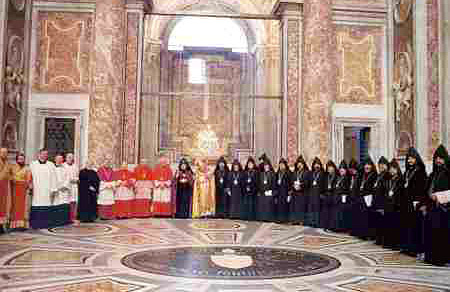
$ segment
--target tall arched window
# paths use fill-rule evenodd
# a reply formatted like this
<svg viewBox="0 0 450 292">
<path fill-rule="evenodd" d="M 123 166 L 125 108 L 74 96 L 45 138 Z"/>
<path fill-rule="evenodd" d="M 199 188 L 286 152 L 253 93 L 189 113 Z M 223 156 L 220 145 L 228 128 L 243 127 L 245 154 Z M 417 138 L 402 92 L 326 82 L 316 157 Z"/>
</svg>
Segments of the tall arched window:
<svg viewBox="0 0 450 292">
<path fill-rule="evenodd" d="M 235 52 L 248 52 L 248 44 L 246 35 L 240 25 L 232 19 L 226 18 L 202 17 L 183 17 L 176 25 L 170 35 L 168 45 L 170 50 L 181 50 L 185 47 L 207 47 L 231 49 Z"/>
</svg>

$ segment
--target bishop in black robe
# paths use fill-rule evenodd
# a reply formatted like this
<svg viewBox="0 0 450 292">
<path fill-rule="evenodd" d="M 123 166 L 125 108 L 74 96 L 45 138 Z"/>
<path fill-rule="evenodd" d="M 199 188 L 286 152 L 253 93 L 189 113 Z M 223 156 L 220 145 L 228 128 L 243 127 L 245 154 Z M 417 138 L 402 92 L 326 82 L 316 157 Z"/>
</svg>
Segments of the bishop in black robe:
<svg viewBox="0 0 450 292">
<path fill-rule="evenodd" d="M 291 174 L 290 182 L 291 184 L 291 198 L 289 208 L 289 222 L 296 224 L 304 223 L 307 206 L 308 202 L 305 193 L 308 189 L 309 185 L 308 181 L 309 175 L 309 170 L 305 160 L 304 160 L 303 156 L 299 156 L 296 161 L 295 170 Z"/>
<path fill-rule="evenodd" d="M 450 161 L 448 153 L 446 149 L 442 144 L 436 150 L 433 156 L 433 171 L 429 178 L 428 192 L 430 196 L 430 203 L 426 205 L 427 209 L 427 217 L 424 225 L 425 229 L 424 234 L 424 250 L 425 254 L 424 259 L 425 261 L 434 265 L 442 266 L 448 263 L 450 259 L 450 253 L 449 249 L 450 243 L 450 227 L 449 222 L 450 218 L 449 214 L 450 210 L 450 206 L 448 203 L 442 204 L 438 201 L 435 195 L 436 193 L 445 192 L 450 190 Z"/>
<path fill-rule="evenodd" d="M 175 175 L 176 201 L 176 218 L 190 218 L 192 215 L 192 198 L 193 194 L 194 174 L 187 160 L 184 158 L 180 160 L 178 170 Z"/>
<path fill-rule="evenodd" d="M 216 167 L 214 172 L 215 180 L 215 187 L 216 209 L 216 218 L 228 218 L 230 205 L 230 195 L 231 195 L 229 187 L 230 187 L 229 180 L 229 169 L 226 161 L 224 157 L 220 157 L 217 162 Z"/>
<path fill-rule="evenodd" d="M 350 207 L 348 208 L 352 211 L 344 214 L 344 220 L 347 226 L 347 231 L 352 231 L 355 224 L 353 219 L 354 215 L 358 213 L 359 207 L 357 198 L 359 193 L 359 189 L 362 175 L 361 167 L 356 159 L 351 159 L 349 166 L 348 172 L 350 177 L 350 192 L 349 201 Z"/>
<path fill-rule="evenodd" d="M 332 210 L 336 203 L 335 196 L 335 192 L 336 184 L 338 179 L 337 168 L 334 162 L 330 160 L 326 165 L 326 190 L 320 197 L 320 227 L 328 230 L 332 229 L 334 224 L 334 220 Z"/>
<path fill-rule="evenodd" d="M 228 175 L 229 175 L 228 179 L 230 192 L 230 203 L 229 218 L 235 219 L 239 219 L 241 215 L 241 208 L 243 192 L 244 180 L 244 176 L 242 166 L 238 160 L 234 160 L 232 164 L 232 168 Z"/>
<path fill-rule="evenodd" d="M 403 227 L 401 231 L 402 235 L 401 250 L 409 254 L 423 253 L 423 232 L 424 222 L 423 213 L 419 211 L 420 206 L 427 201 L 427 182 L 428 180 L 425 165 L 421 157 L 415 148 L 410 148 L 407 153 L 405 160 L 404 191 L 405 201 L 408 212 L 402 215 L 401 219 Z"/>
<path fill-rule="evenodd" d="M 269 222 L 275 220 L 274 211 L 274 191 L 276 180 L 276 176 L 272 166 L 269 161 L 266 160 L 263 165 L 263 170 L 260 174 L 258 180 L 258 192 L 256 210 L 256 216 L 257 220 Z"/>
<path fill-rule="evenodd" d="M 387 194 L 384 201 L 384 214 L 381 229 L 381 238 L 380 240 L 384 247 L 396 249 L 400 247 L 401 237 L 402 223 L 401 219 L 403 214 L 407 213 L 407 203 L 404 198 L 404 180 L 400 166 L 394 158 L 389 165 L 389 178 L 386 184 L 386 188 Z"/>
<path fill-rule="evenodd" d="M 322 163 L 317 156 L 313 161 L 311 169 L 312 169 L 311 176 L 311 185 L 308 191 L 308 206 L 306 215 L 305 220 L 305 225 L 317 228 L 320 223 L 320 196 L 326 192 L 326 177 Z"/>
<path fill-rule="evenodd" d="M 258 181 L 258 172 L 256 164 L 253 158 L 251 156 L 247 161 L 243 175 L 243 192 L 242 196 L 241 217 L 242 220 L 256 220 L 256 212 L 255 214 L 256 206 L 257 189 Z"/>
<path fill-rule="evenodd" d="M 363 239 L 371 239 L 375 237 L 375 232 L 372 220 L 373 216 L 374 208 L 375 183 L 377 179 L 377 175 L 376 168 L 371 158 L 367 158 L 366 162 L 364 164 L 364 168 L 362 176 L 360 180 L 358 192 L 356 198 L 355 196 L 356 213 L 353 214 L 353 225 L 352 234 L 359 237 Z"/>
<path fill-rule="evenodd" d="M 383 235 L 383 231 L 385 219 L 385 207 L 386 199 L 388 191 L 388 186 L 387 184 L 390 177 L 390 174 L 388 170 L 389 166 L 389 162 L 383 155 L 378 162 L 378 176 L 374 186 L 375 188 L 374 202 L 373 204 L 374 212 L 371 221 L 372 226 L 375 230 L 376 244 L 383 245 L 384 236 Z"/>
<path fill-rule="evenodd" d="M 290 192 L 290 172 L 288 164 L 286 160 L 282 158 L 279 162 L 278 169 L 276 173 L 275 198 L 276 202 L 275 201 L 276 211 L 276 221 L 280 223 L 287 223 L 289 216 Z"/>
<path fill-rule="evenodd" d="M 331 209 L 332 225 L 330 229 L 337 231 L 347 231 L 349 227 L 349 222 L 345 222 L 347 221 L 346 214 L 351 213 L 350 194 L 350 190 L 351 178 L 349 173 L 347 164 L 344 159 L 340 164 L 338 169 L 339 175 L 337 179 L 335 188 L 334 189 L 334 201 L 333 205 Z"/>
</svg>

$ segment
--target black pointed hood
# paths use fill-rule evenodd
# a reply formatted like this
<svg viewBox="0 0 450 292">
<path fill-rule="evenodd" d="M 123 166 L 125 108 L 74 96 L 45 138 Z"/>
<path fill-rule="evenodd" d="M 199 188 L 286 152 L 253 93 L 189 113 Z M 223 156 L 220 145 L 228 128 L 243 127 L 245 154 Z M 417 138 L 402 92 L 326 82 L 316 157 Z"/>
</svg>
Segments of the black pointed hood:
<svg viewBox="0 0 450 292">
<path fill-rule="evenodd" d="M 389 165 L 389 161 L 385 158 L 387 157 L 381 156 L 378 161 L 378 164 L 383 164 L 387 166 Z"/>
<path fill-rule="evenodd" d="M 232 166 L 231 171 L 234 171 L 234 166 L 237 165 L 238 165 L 239 172 L 242 171 L 242 165 L 238 159 L 234 159 L 232 163 Z"/>
<path fill-rule="evenodd" d="M 347 170 L 349 168 L 345 160 L 342 160 L 339 165 L 339 169 L 345 169 Z"/>
<path fill-rule="evenodd" d="M 408 169 L 412 167 L 408 164 L 408 158 L 410 157 L 414 157 L 416 160 L 416 165 L 421 168 L 425 170 L 426 168 L 424 163 L 420 155 L 417 150 L 413 147 L 412 147 L 408 149 L 408 150 L 405 161 L 406 167 L 404 168 Z"/>
<path fill-rule="evenodd" d="M 282 164 L 284 164 L 285 168 L 286 173 L 288 170 L 289 172 L 289 166 L 287 160 L 285 158 L 281 158 L 279 161 L 279 165 Z M 279 171 L 280 171 L 279 167 L 278 170 Z"/>
<path fill-rule="evenodd" d="M 436 160 L 438 157 L 443 158 L 445 162 L 445 165 L 448 169 L 450 166 L 450 160 L 448 152 L 444 145 L 441 144 L 435 151 L 433 155 L 433 168 L 434 170 L 437 166 Z"/>
<path fill-rule="evenodd" d="M 249 171 L 248 165 L 251 163 L 253 163 L 254 167 L 253 169 L 255 170 L 257 169 L 257 165 L 254 158 L 253 157 L 249 157 L 247 160 L 245 167 L 246 172 L 248 169 Z"/>
<path fill-rule="evenodd" d="M 326 172 L 328 169 L 328 167 L 334 167 L 335 171 L 337 172 L 338 169 L 337 168 L 336 163 L 335 165 L 334 161 L 330 160 L 326 163 Z"/>
<path fill-rule="evenodd" d="M 361 165 L 362 171 L 364 174 L 364 169 L 365 165 L 371 165 L 372 167 L 372 172 L 375 172 L 376 174 L 376 168 L 375 164 L 370 156 L 368 156 L 365 160 L 363 164 Z"/>
<path fill-rule="evenodd" d="M 270 171 L 274 171 L 273 167 L 270 161 L 271 160 L 266 159 L 268 160 L 264 160 L 260 165 L 261 169 L 259 170 L 262 172 L 264 172 L 264 167 L 265 165 L 269 165 L 270 169 Z"/>
<path fill-rule="evenodd" d="M 179 162 L 178 169 L 179 171 L 183 171 L 181 168 L 181 167 L 184 163 L 186 166 L 186 170 L 183 170 L 186 171 L 192 171 L 191 167 L 188 160 L 187 159 L 183 157 L 184 158 L 181 158 Z"/>
<path fill-rule="evenodd" d="M 389 168 L 393 168 L 397 169 L 397 171 L 400 177 L 402 175 L 402 171 L 400 165 L 396 159 L 394 158 L 389 164 Z"/>
<path fill-rule="evenodd" d="M 221 156 L 217 162 L 216 164 L 215 173 L 219 171 L 220 169 L 219 163 L 220 164 L 222 161 L 224 164 L 224 171 L 226 172 L 230 171 L 229 170 L 227 163 L 225 159 L 225 157 Z"/>
<path fill-rule="evenodd" d="M 322 172 L 324 169 L 323 170 L 323 165 L 321 161 L 318 157 L 315 157 L 311 165 L 311 168 L 313 172 L 314 170 L 314 166 L 315 164 L 319 164 Z"/>
<path fill-rule="evenodd" d="M 352 158 L 349 164 L 349 169 L 353 169 L 358 170 L 359 168 L 359 164 L 357 160 L 353 158 Z"/>
<path fill-rule="evenodd" d="M 266 153 L 264 153 L 258 158 L 259 162 L 259 166 L 262 168 L 259 170 L 263 171 L 262 166 L 266 163 L 270 164 L 272 166 L 271 160 L 267 157 Z"/>
<path fill-rule="evenodd" d="M 303 164 L 304 169 L 306 172 L 309 168 L 303 156 L 301 154 L 297 159 L 295 163 L 295 171 L 299 171 L 298 164 Z"/>
</svg>

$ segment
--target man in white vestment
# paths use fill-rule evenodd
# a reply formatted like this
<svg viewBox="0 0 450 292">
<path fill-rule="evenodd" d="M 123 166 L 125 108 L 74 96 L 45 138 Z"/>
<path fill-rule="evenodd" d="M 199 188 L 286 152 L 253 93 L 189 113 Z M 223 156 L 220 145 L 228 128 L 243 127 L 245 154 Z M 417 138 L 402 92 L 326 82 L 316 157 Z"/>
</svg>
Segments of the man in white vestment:
<svg viewBox="0 0 450 292">
<path fill-rule="evenodd" d="M 30 224 L 33 229 L 48 228 L 53 227 L 53 222 L 55 218 L 53 205 L 53 201 L 58 192 L 57 186 L 56 169 L 54 163 L 48 161 L 48 151 L 45 149 L 41 149 L 39 153 L 38 160 L 33 161 L 30 165 L 30 169 L 32 174 L 32 187 L 33 191 L 32 204 L 30 216 Z"/>
<path fill-rule="evenodd" d="M 53 224 L 59 226 L 64 225 L 70 222 L 70 209 L 71 193 L 69 173 L 64 166 L 64 159 L 63 155 L 59 154 L 55 156 L 55 161 L 56 185 L 58 191 L 53 201 L 54 210 L 58 210 L 58 216 L 55 217 Z"/>
<path fill-rule="evenodd" d="M 64 164 L 64 166 L 68 173 L 70 186 L 70 219 L 72 222 L 76 222 L 77 212 L 78 191 L 79 175 L 79 168 L 74 159 L 74 154 L 69 152 L 66 156 L 66 160 Z"/>
</svg>

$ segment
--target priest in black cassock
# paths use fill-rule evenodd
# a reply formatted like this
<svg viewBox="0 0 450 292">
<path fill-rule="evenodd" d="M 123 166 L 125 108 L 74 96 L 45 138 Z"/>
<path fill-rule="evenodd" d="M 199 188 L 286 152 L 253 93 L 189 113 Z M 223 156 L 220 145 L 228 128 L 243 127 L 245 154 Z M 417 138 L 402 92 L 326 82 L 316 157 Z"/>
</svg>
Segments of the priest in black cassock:
<svg viewBox="0 0 450 292">
<path fill-rule="evenodd" d="M 388 188 L 388 181 L 390 177 L 390 174 L 388 170 L 389 166 L 389 162 L 383 155 L 378 162 L 378 176 L 374 186 L 375 188 L 374 201 L 373 203 L 375 212 L 371 214 L 374 215 L 370 218 L 371 224 L 375 230 L 376 244 L 383 245 L 384 236 L 382 231 L 383 229 L 383 224 L 385 217 L 385 201 L 387 196 Z"/>
<path fill-rule="evenodd" d="M 350 187 L 351 183 L 351 178 L 346 161 L 342 160 L 339 166 L 339 174 L 334 191 L 334 196 L 335 200 L 334 204 L 332 208 L 332 216 L 334 223 L 331 229 L 338 231 L 349 231 L 351 224 L 351 217 L 347 216 L 352 212 L 350 197 L 351 189 Z"/>
<path fill-rule="evenodd" d="M 278 169 L 276 173 L 275 197 L 276 215 L 276 221 L 280 223 L 287 223 L 289 216 L 289 204 L 291 199 L 290 194 L 290 172 L 289 168 L 288 163 L 283 157 L 279 162 Z"/>
<path fill-rule="evenodd" d="M 331 229 L 333 224 L 334 218 L 332 218 L 332 209 L 335 204 L 335 190 L 338 177 L 337 168 L 334 162 L 331 160 L 326 163 L 326 191 L 321 195 L 320 210 L 320 227 L 326 230 Z"/>
<path fill-rule="evenodd" d="M 375 232 L 372 220 L 373 216 L 374 208 L 375 183 L 377 179 L 377 173 L 375 165 L 370 157 L 368 157 L 364 164 L 363 173 L 360 180 L 358 194 L 355 199 L 355 204 L 357 207 L 353 214 L 353 223 L 352 234 L 363 239 L 371 239 L 375 237 Z"/>
<path fill-rule="evenodd" d="M 271 222 L 275 220 L 274 213 L 274 189 L 276 182 L 276 175 L 271 164 L 269 160 L 266 160 L 263 164 L 263 171 L 260 173 L 258 181 L 258 192 L 256 208 L 256 216 L 257 220 L 262 221 Z"/>
<path fill-rule="evenodd" d="M 228 218 L 230 205 L 230 198 L 231 194 L 230 192 L 229 173 L 229 169 L 226 161 L 224 157 L 220 157 L 217 162 L 216 167 L 214 172 L 215 180 L 215 187 L 216 209 L 216 218 Z"/>
<path fill-rule="evenodd" d="M 80 171 L 79 176 L 79 184 L 78 211 L 78 220 L 81 222 L 94 222 L 97 217 L 97 199 L 99 191 L 100 184 L 100 180 L 98 176 L 96 171 L 91 168 L 92 167 L 87 166 Z"/>
<path fill-rule="evenodd" d="M 420 202 L 426 201 L 428 197 L 426 189 L 428 180 L 425 165 L 421 157 L 415 148 L 411 147 L 407 153 L 405 161 L 404 192 L 405 200 L 409 211 L 402 220 L 405 224 L 404 228 L 400 231 L 402 234 L 401 239 L 402 237 L 401 247 L 402 251 L 412 254 L 423 253 L 423 245 L 422 230 L 424 225 L 422 213 L 417 211 L 420 206 Z"/>
<path fill-rule="evenodd" d="M 428 192 L 430 196 L 429 203 L 421 205 L 421 209 L 425 214 L 425 229 L 423 233 L 424 243 L 424 258 L 425 262 L 435 265 L 443 266 L 449 262 L 450 258 L 450 235 L 449 222 L 450 218 L 449 213 L 450 209 L 448 203 L 440 203 L 435 195 L 442 194 L 446 194 L 450 189 L 450 161 L 448 153 L 444 146 L 440 145 L 436 150 L 433 157 L 433 171 L 429 178 Z"/>
<path fill-rule="evenodd" d="M 235 159 L 232 164 L 232 168 L 229 174 L 228 181 L 230 185 L 229 187 L 231 196 L 230 197 L 230 205 L 229 218 L 234 219 L 239 219 L 241 215 L 241 209 L 243 193 L 244 179 L 244 175 L 242 170 L 242 166 L 239 161 Z"/>
<path fill-rule="evenodd" d="M 292 193 L 289 208 L 289 221 L 293 224 L 299 224 L 304 222 L 308 203 L 306 199 L 307 198 L 305 194 L 309 186 L 308 180 L 309 176 L 309 169 L 303 156 L 299 156 L 296 161 L 295 166 L 295 170 L 291 174 L 291 178 L 290 180 Z"/>
<path fill-rule="evenodd" d="M 243 175 L 244 182 L 243 183 L 243 193 L 242 197 L 241 218 L 243 220 L 256 220 L 256 215 L 255 211 L 256 207 L 257 187 L 258 181 L 258 171 L 257 166 L 254 159 L 251 156 L 247 161 Z"/>
<path fill-rule="evenodd" d="M 308 200 L 308 204 L 307 211 L 305 219 L 305 225 L 317 228 L 320 223 L 320 196 L 326 192 L 326 175 L 324 171 L 323 165 L 319 158 L 315 157 L 313 161 L 311 169 L 312 169 L 311 176 L 311 185 L 307 192 Z"/>
</svg>

